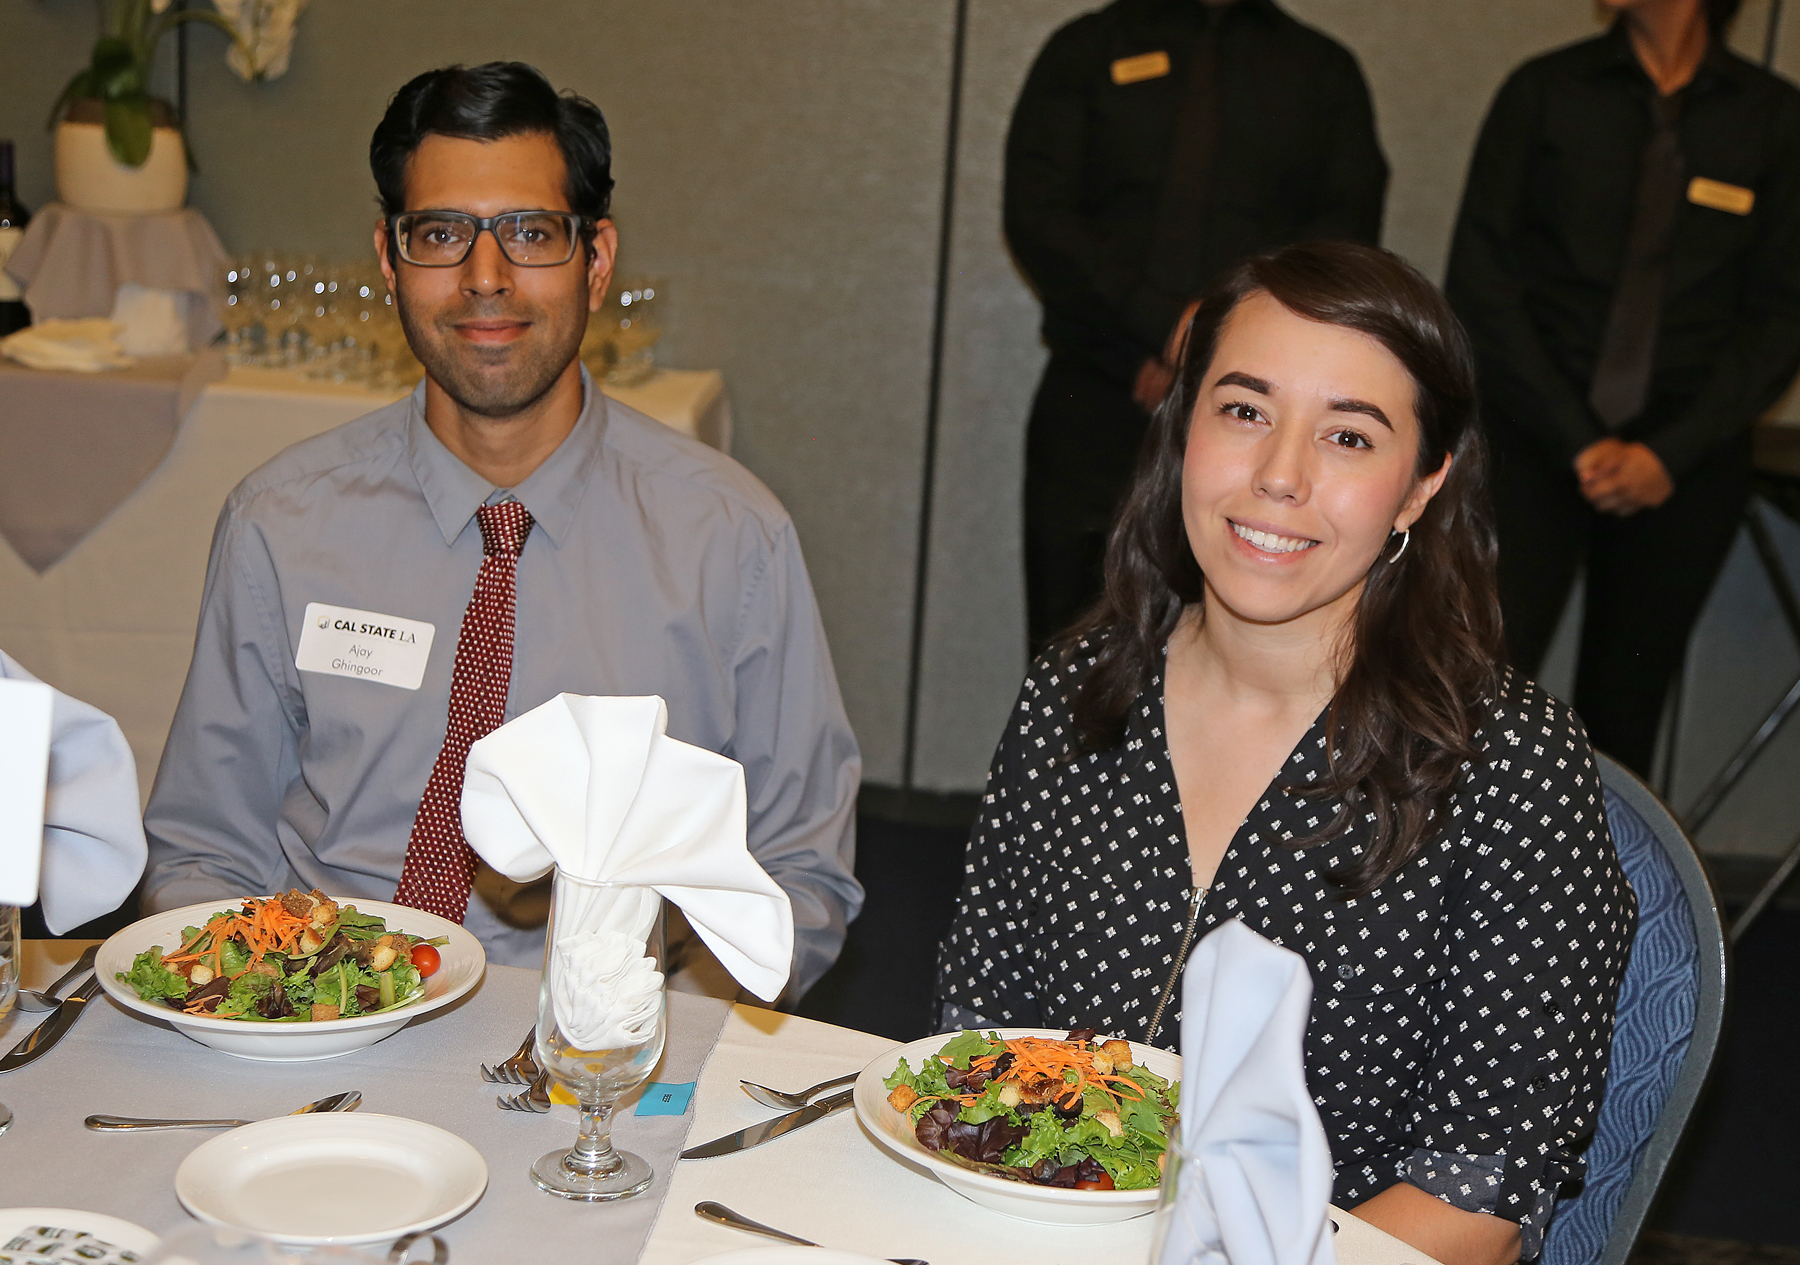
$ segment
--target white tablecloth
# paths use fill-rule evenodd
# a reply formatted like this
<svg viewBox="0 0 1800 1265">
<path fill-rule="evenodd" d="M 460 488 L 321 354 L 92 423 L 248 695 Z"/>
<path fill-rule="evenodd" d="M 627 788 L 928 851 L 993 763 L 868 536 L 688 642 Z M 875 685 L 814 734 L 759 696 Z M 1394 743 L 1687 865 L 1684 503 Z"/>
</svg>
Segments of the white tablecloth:
<svg viewBox="0 0 1800 1265">
<path fill-rule="evenodd" d="M 308 1066 L 253 1064 L 207 1051 L 160 1027 L 134 1022 L 105 1000 L 41 1063 L 0 1077 L 0 1096 L 20 1117 L 0 1143 L 0 1186 L 8 1203 L 77 1206 L 126 1218 L 165 1233 L 183 1218 L 169 1188 L 175 1166 L 203 1135 L 100 1136 L 80 1129 L 85 1114 L 271 1114 L 340 1088 L 361 1088 L 367 1109 L 407 1115 L 456 1131 L 483 1152 L 490 1166 L 489 1191 L 475 1210 L 443 1231 L 455 1265 L 515 1260 L 521 1232 L 542 1260 L 625 1262 L 607 1251 L 607 1233 L 632 1202 L 661 1202 L 642 1260 L 643 1265 L 681 1265 L 764 1242 L 696 1218 L 693 1204 L 713 1199 L 757 1220 L 833 1247 L 881 1256 L 913 1256 L 942 1265 L 1136 1265 L 1148 1256 L 1150 1218 L 1105 1227 L 1056 1227 L 1016 1220 L 976 1206 L 878 1148 L 848 1111 L 738 1156 L 681 1162 L 640 1199 L 612 1207 L 569 1204 L 536 1191 L 524 1173 L 530 1158 L 574 1135 L 574 1111 L 558 1106 L 547 1119 L 489 1110 L 492 1088 L 479 1082 L 474 1064 L 508 1055 L 530 1019 L 537 973 L 491 966 L 486 984 L 465 1006 L 415 1025 L 366 1052 Z M 885 1038 L 753 1008 L 735 1007 L 711 1052 L 676 1052 L 700 1072 L 687 1146 L 770 1117 L 736 1087 L 740 1077 L 790 1089 L 853 1070 L 894 1045 Z M 1436 1265 L 1430 1258 L 1345 1213 L 1333 1212 L 1340 1265 Z M 27 978 L 44 985 L 81 951 L 78 941 L 27 942 Z M 117 1078 L 97 1052 L 113 1029 L 131 1038 L 116 1048 L 134 1063 L 130 1077 Z M 144 1059 L 154 1059 L 156 1094 L 149 1102 L 108 1090 L 125 1080 L 142 1093 Z M 0 1052 L 9 1048 L 38 1016 L 18 1015 L 0 1029 Z M 646 1118 L 621 1115 L 616 1134 L 625 1145 Z"/>
<path fill-rule="evenodd" d="M 0 646 L 48 683 L 116 717 L 137 759 L 141 789 L 147 796 L 188 667 L 212 529 L 224 498 L 240 478 L 287 447 L 396 399 L 396 395 L 308 380 L 289 372 L 238 368 L 200 393 L 163 465 L 66 557 L 40 575 L 0 544 Z M 717 371 L 664 371 L 636 388 L 607 388 L 608 395 L 720 448 L 729 444 L 731 412 Z"/>
</svg>

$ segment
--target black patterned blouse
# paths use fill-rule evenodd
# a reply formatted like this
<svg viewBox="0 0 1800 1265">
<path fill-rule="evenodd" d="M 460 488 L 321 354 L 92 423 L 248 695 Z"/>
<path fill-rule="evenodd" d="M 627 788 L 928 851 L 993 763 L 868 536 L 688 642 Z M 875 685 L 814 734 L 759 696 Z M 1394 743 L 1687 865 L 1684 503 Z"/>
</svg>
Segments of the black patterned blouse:
<svg viewBox="0 0 1800 1265">
<path fill-rule="evenodd" d="M 1578 1178 L 1603 1089 L 1616 995 L 1635 922 L 1635 901 L 1612 848 L 1591 749 L 1572 712 L 1522 678 L 1510 674 L 1479 740 L 1487 760 L 1468 768 L 1443 835 L 1371 894 L 1345 902 L 1323 876 L 1350 863 L 1367 837 L 1363 822 L 1324 845 L 1291 847 L 1335 816 L 1338 800 L 1277 787 L 1317 780 L 1325 771 L 1323 716 L 1314 723 L 1267 794 L 1238 829 L 1209 889 L 1197 900 L 1162 720 L 1160 675 L 1134 705 L 1122 747 L 1068 761 L 1069 697 L 1092 658 L 1084 649 L 1067 670 L 1035 664 L 993 759 L 983 811 L 969 846 L 964 894 L 939 956 L 938 994 L 950 1022 L 1092 1028 L 1168 1047 L 1177 1043 L 1180 996 L 1175 981 L 1194 940 L 1231 918 L 1306 958 L 1315 984 L 1304 1062 L 1337 1169 L 1333 1202 L 1349 1207 L 1404 1179 L 1456 1206 L 1521 1222 L 1525 1259 L 1535 1256 L 1560 1184 Z"/>
</svg>

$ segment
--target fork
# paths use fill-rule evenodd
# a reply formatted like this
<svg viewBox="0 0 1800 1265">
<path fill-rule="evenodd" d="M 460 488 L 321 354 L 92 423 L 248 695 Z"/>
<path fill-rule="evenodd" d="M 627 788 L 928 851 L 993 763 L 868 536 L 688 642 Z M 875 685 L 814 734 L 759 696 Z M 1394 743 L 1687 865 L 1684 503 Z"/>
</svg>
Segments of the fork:
<svg viewBox="0 0 1800 1265">
<path fill-rule="evenodd" d="M 782 1091 L 745 1080 L 740 1080 L 740 1085 L 749 1096 L 768 1107 L 779 1109 L 801 1108 L 809 1105 L 813 1097 L 825 1089 L 848 1085 L 857 1080 L 860 1073 L 854 1072 L 819 1083 L 800 1091 Z"/>
<path fill-rule="evenodd" d="M 504 1110 L 538 1114 L 549 1111 L 551 1104 L 548 1072 L 540 1072 L 526 1091 L 512 1096 L 502 1095 L 496 1097 L 497 1106 Z"/>
<path fill-rule="evenodd" d="M 518 1050 L 511 1056 L 491 1068 L 483 1063 L 480 1067 L 482 1078 L 491 1083 L 503 1083 L 530 1085 L 540 1074 L 533 1054 L 535 1027 L 528 1031 Z"/>
</svg>

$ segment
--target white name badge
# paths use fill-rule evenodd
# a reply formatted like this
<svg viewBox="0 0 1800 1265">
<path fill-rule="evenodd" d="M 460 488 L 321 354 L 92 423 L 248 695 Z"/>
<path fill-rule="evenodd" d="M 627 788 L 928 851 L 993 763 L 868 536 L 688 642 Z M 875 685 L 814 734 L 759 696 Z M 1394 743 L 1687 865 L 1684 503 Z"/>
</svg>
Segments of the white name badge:
<svg viewBox="0 0 1800 1265">
<path fill-rule="evenodd" d="M 309 602 L 305 610 L 303 630 L 294 663 L 298 670 L 354 678 L 410 690 L 420 688 L 435 632 L 434 624 L 373 612 Z"/>
</svg>

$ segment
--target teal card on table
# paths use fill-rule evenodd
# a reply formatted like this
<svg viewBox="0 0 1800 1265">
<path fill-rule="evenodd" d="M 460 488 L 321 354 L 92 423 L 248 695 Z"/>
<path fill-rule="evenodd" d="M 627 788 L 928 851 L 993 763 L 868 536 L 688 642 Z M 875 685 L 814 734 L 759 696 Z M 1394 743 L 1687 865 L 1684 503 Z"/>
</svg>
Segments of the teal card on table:
<svg viewBox="0 0 1800 1265">
<path fill-rule="evenodd" d="M 657 1115 L 680 1115 L 685 1113 L 693 1095 L 696 1083 L 671 1084 L 654 1082 L 646 1086 L 633 1114 L 640 1116 Z"/>
</svg>

